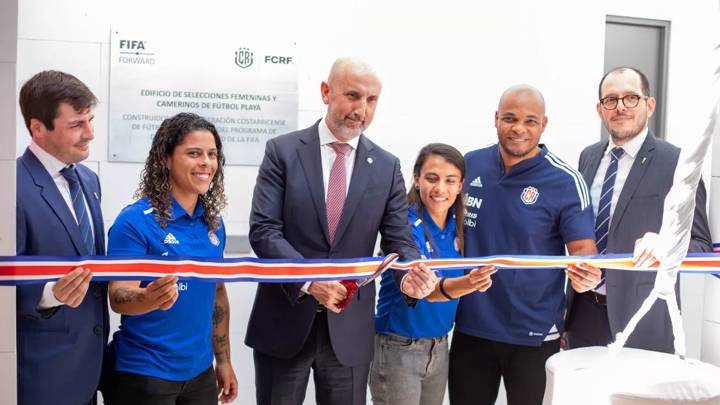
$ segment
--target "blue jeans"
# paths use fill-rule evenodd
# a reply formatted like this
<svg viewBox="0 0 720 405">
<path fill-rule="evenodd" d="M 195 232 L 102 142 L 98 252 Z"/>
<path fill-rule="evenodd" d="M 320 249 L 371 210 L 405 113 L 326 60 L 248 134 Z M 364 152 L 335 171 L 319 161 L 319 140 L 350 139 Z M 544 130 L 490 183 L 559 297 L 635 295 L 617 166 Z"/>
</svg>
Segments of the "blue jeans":
<svg viewBox="0 0 720 405">
<path fill-rule="evenodd" d="M 375 338 L 375 351 L 369 378 L 369 384 L 374 405 L 441 405 L 443 400 L 448 377 L 449 359 L 448 340 L 447 336 L 436 338 L 426 338 L 414 339 L 392 334 L 377 334 Z"/>
</svg>

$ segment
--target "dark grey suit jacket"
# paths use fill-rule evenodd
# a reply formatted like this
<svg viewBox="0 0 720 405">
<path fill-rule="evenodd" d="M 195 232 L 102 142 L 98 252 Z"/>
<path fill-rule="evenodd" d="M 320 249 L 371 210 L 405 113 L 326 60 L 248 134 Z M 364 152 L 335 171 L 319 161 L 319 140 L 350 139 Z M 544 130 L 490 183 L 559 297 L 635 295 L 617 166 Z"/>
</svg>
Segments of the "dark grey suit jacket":
<svg viewBox="0 0 720 405">
<path fill-rule="evenodd" d="M 620 194 L 613 216 L 609 231 L 607 253 L 633 253 L 635 241 L 647 232 L 659 232 L 662 223 L 664 199 L 672 185 L 674 173 L 680 153 L 680 149 L 665 141 L 657 138 L 650 132 L 640 149 Z M 645 273 L 608 270 L 606 274 L 607 306 L 610 329 L 613 336 L 624 329 L 632 315 L 637 311 L 654 285 L 655 273 Z M 630 347 L 669 352 L 673 352 L 671 323 L 665 302 L 658 301 L 640 322 L 626 345 Z M 702 179 L 696 192 L 696 204 L 689 248 L 690 252 L 708 252 L 713 250 L 706 212 L 706 191 Z M 579 160 L 579 169 L 589 187 L 591 187 L 603 154 L 609 141 L 601 141 L 584 149 Z M 573 290 L 569 289 L 568 319 L 572 319 Z M 573 327 L 569 323 L 568 330 Z"/>
<path fill-rule="evenodd" d="M 350 184 L 334 244 L 329 242 L 318 128 L 317 123 L 311 127 L 275 138 L 267 142 L 264 159 L 260 168 L 253 196 L 249 238 L 254 251 L 260 258 L 347 258 L 372 256 L 378 232 L 382 235 L 381 248 L 383 252 L 398 252 L 403 260 L 420 258 L 407 221 L 407 200 L 399 160 L 361 135 L 359 141 Z M 262 353 L 280 358 L 291 358 L 301 350 L 313 323 L 318 303 L 313 297 L 302 294 L 300 290 L 303 283 L 259 283 L 247 330 L 246 344 Z M 375 285 L 371 284 L 360 289 L 341 314 L 328 313 L 328 324 L 332 346 L 339 361 L 346 366 L 356 366 L 370 363 L 373 353 Z"/>
</svg>

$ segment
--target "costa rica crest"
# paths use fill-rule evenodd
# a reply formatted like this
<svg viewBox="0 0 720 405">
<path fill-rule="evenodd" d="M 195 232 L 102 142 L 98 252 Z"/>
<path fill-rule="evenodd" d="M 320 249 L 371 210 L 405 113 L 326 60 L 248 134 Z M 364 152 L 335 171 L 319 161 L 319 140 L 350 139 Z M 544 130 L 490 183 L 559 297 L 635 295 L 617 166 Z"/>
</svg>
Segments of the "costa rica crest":
<svg viewBox="0 0 720 405">
<path fill-rule="evenodd" d="M 520 198 L 525 205 L 531 205 L 537 202 L 539 197 L 539 193 L 538 189 L 532 186 L 527 186 L 529 187 L 524 188 Z"/>
<path fill-rule="evenodd" d="M 253 52 L 248 48 L 239 48 L 235 53 L 235 64 L 242 68 L 246 68 L 252 65 L 253 61 Z"/>
</svg>

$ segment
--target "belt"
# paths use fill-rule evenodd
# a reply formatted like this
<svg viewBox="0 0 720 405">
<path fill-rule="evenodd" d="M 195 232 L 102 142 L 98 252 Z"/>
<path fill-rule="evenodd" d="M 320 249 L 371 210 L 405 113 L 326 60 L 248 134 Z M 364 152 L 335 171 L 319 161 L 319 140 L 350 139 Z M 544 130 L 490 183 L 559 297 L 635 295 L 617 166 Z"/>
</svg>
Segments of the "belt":
<svg viewBox="0 0 720 405">
<path fill-rule="evenodd" d="M 606 295 L 597 293 L 598 292 L 590 291 L 593 296 L 594 301 L 596 304 L 606 306 L 607 304 L 607 297 Z"/>
</svg>

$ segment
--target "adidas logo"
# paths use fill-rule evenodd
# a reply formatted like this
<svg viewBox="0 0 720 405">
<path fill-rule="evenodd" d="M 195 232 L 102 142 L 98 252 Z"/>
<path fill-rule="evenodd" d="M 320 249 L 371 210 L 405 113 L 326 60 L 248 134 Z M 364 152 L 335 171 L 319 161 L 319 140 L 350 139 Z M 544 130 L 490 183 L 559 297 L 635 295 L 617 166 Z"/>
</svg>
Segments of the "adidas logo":
<svg viewBox="0 0 720 405">
<path fill-rule="evenodd" d="M 482 182 L 480 177 L 478 176 L 470 183 L 470 187 L 475 187 L 482 188 Z"/>
<path fill-rule="evenodd" d="M 163 242 L 165 244 L 178 244 L 180 243 L 172 233 L 168 233 L 165 238 Z"/>
</svg>

